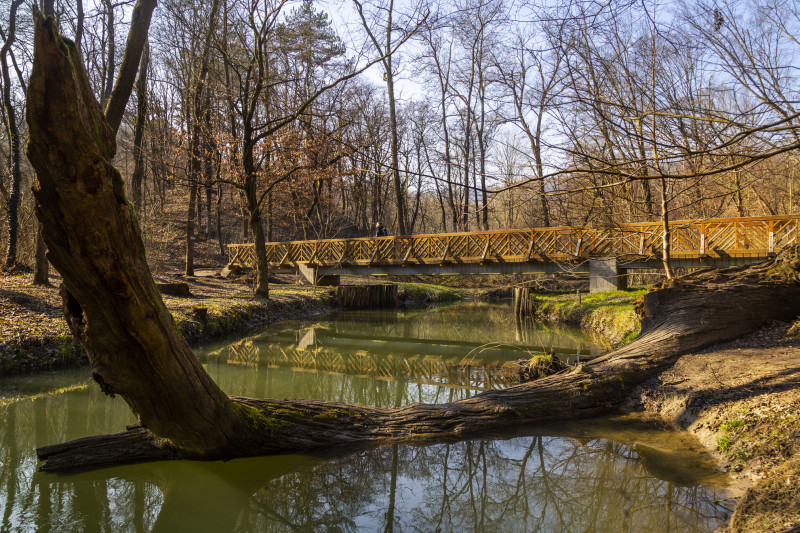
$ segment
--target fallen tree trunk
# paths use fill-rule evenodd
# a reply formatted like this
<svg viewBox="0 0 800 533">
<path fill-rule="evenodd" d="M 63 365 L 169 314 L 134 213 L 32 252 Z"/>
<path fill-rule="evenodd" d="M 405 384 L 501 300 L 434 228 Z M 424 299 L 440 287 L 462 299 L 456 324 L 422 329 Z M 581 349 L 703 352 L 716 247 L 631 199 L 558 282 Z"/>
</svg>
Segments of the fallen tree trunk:
<svg viewBox="0 0 800 533">
<path fill-rule="evenodd" d="M 35 195 L 50 260 L 63 276 L 65 314 L 75 336 L 87 347 L 94 378 L 106 393 L 122 395 L 141 423 L 122 434 L 92 437 L 38 449 L 44 471 L 66 471 L 165 459 L 219 459 L 357 444 L 459 438 L 509 426 L 548 420 L 593 416 L 617 408 L 636 385 L 671 363 L 680 353 L 742 334 L 769 321 L 796 317 L 800 309 L 800 263 L 795 249 L 774 260 L 752 267 L 700 273 L 674 282 L 645 296 L 639 310 L 643 318 L 644 333 L 630 345 L 572 370 L 501 391 L 491 391 L 458 402 L 436 405 L 415 404 L 393 410 L 314 400 L 266 400 L 226 397 L 206 374 L 172 324 L 147 267 L 136 218 L 124 195 L 121 177 L 110 163 L 115 151 L 114 137 L 92 95 L 75 46 L 57 35 L 54 21 L 36 16 L 34 63 L 28 93 L 29 157 L 40 179 Z"/>
<path fill-rule="evenodd" d="M 480 434 L 512 425 L 595 416 L 617 409 L 637 385 L 664 369 L 682 354 L 718 342 L 738 337 L 771 321 L 793 319 L 800 313 L 800 261 L 797 248 L 775 259 L 748 267 L 702 272 L 675 280 L 647 294 L 638 305 L 644 331 L 639 338 L 623 348 L 562 373 L 500 391 L 490 391 L 455 403 L 433 405 L 415 404 L 392 410 L 326 401 L 306 400 L 268 400 L 233 397 L 232 401 L 250 406 L 269 416 L 270 424 L 263 427 L 267 439 L 249 451 L 260 454 L 284 453 L 347 445 L 404 441 L 440 441 Z M 187 456 L 179 450 L 167 449 L 139 427 L 117 435 L 92 437 L 78 441 L 39 449 L 39 457 L 46 461 L 40 469 L 47 471 L 64 471 L 148 460 L 176 459 Z"/>
</svg>

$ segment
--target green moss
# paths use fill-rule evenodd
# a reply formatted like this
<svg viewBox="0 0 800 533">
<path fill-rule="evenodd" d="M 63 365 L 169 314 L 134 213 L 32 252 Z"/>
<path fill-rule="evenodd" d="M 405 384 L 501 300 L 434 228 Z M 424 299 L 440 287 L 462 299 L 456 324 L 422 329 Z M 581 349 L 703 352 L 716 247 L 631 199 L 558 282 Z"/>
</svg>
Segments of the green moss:
<svg viewBox="0 0 800 533">
<path fill-rule="evenodd" d="M 727 436 L 720 437 L 717 442 L 717 446 L 719 450 L 724 452 L 730 449 L 732 443 L 732 439 L 726 435 Z"/>
<path fill-rule="evenodd" d="M 398 289 L 404 293 L 407 299 L 415 301 L 455 301 L 463 299 L 467 293 L 455 288 L 438 285 L 419 283 L 398 283 Z"/>
<path fill-rule="evenodd" d="M 745 421 L 740 419 L 736 420 L 730 421 L 724 423 L 720 425 L 720 430 L 727 433 L 731 431 L 739 428 L 745 425 Z"/>
<path fill-rule="evenodd" d="M 242 419 L 247 421 L 248 426 L 260 432 L 267 432 L 273 437 L 280 433 L 285 431 L 294 426 L 293 423 L 273 415 L 269 415 L 258 409 L 244 404 L 234 403 L 234 409 Z"/>
</svg>

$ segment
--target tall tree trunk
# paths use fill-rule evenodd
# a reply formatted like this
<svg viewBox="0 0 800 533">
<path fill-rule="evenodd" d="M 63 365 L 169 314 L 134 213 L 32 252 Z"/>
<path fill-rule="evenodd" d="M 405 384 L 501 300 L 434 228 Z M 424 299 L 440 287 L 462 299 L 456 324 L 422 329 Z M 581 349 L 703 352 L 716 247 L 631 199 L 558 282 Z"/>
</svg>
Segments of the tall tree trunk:
<svg viewBox="0 0 800 533">
<path fill-rule="evenodd" d="M 390 0 L 385 7 L 387 18 L 383 43 L 380 43 L 372 32 L 363 12 L 363 4 L 358 0 L 353 0 L 356 6 L 364 28 L 372 41 L 378 53 L 386 56 L 382 61 L 387 89 L 389 103 L 390 125 L 390 147 L 392 182 L 396 202 L 398 235 L 407 235 L 407 220 L 405 194 L 400 176 L 399 163 L 399 138 L 396 111 L 396 107 L 392 61 L 392 34 L 396 29 L 393 24 L 394 6 L 394 0 Z"/>
<path fill-rule="evenodd" d="M 220 256 L 225 257 L 226 253 L 222 230 L 222 199 L 223 193 L 222 188 L 222 184 L 218 182 L 217 187 L 216 214 L 216 232 L 218 243 Z"/>
<path fill-rule="evenodd" d="M 3 83 L 2 92 L 3 107 L 5 112 L 11 158 L 11 181 L 9 194 L 7 202 L 7 237 L 8 237 L 4 270 L 11 270 L 17 265 L 17 250 L 19 227 L 18 211 L 20 202 L 22 177 L 21 165 L 20 137 L 16 117 L 16 113 L 11 100 L 11 84 L 7 59 L 12 45 L 15 39 L 16 27 L 16 15 L 18 7 L 22 4 L 22 0 L 14 0 L 10 6 L 9 25 L 5 41 L 0 49 L 0 65 Z"/>
<path fill-rule="evenodd" d="M 157 0 L 137 0 L 131 15 L 131 22 L 122 61 L 119 69 L 119 73 L 107 102 L 105 110 L 105 118 L 112 130 L 116 133 L 119 128 L 129 98 L 130 92 L 135 82 L 140 59 L 147 41 L 147 36 L 152 16 Z"/>
<path fill-rule="evenodd" d="M 114 6 L 110 0 L 103 0 L 102 3 L 106 10 L 106 35 L 108 40 L 107 47 L 107 55 L 105 63 L 105 80 L 103 80 L 101 96 L 101 101 L 103 104 L 107 103 L 112 93 L 115 73 L 115 55 L 116 51 L 115 42 L 115 29 Z"/>
<path fill-rule="evenodd" d="M 134 127 L 134 158 L 135 164 L 133 173 L 131 177 L 131 187 L 133 204 L 139 214 L 142 210 L 143 181 L 145 168 L 144 151 L 143 143 L 144 139 L 144 130 L 147 117 L 147 71 L 149 60 L 149 46 L 146 44 L 142 54 L 139 75 L 136 85 L 137 101 L 137 110 L 136 119 Z"/>
<path fill-rule="evenodd" d="M 662 243 L 661 258 L 663 266 L 667 279 L 672 279 L 674 275 L 671 264 L 671 237 L 669 225 L 669 212 L 667 184 L 666 180 L 663 176 L 660 178 L 661 192 L 661 211 L 662 233 Z"/>
<path fill-rule="evenodd" d="M 29 130 L 28 156 L 40 181 L 34 191 L 37 215 L 41 221 L 49 259 L 62 275 L 64 308 L 71 330 L 87 349 L 94 379 L 108 395 L 120 394 L 142 424 L 141 434 L 166 457 L 178 450 L 197 457 L 226 455 L 240 447 L 242 436 L 256 431 L 247 413 L 254 411 L 237 406 L 213 383 L 177 331 L 154 283 L 147 264 L 136 215 L 125 197 L 123 179 L 110 162 L 116 151 L 115 134 L 94 97 L 73 43 L 58 36 L 54 18 L 46 18 L 35 12 L 34 63 L 28 90 L 27 115 Z"/>
<path fill-rule="evenodd" d="M 84 23 L 85 17 L 83 7 L 83 0 L 75 0 L 77 18 L 76 23 L 76 29 L 74 41 L 75 41 L 76 49 L 80 52 L 84 28 Z"/>
<path fill-rule="evenodd" d="M 639 152 L 641 170 L 639 174 L 645 178 L 649 175 L 647 160 L 648 162 L 644 138 L 643 126 L 641 118 L 636 120 L 637 141 L 637 145 Z M 652 196 L 650 189 L 650 183 L 647 178 L 640 181 L 642 190 L 644 206 L 646 215 L 650 218 L 654 216 L 654 211 Z"/>
<path fill-rule="evenodd" d="M 405 191 L 402 186 L 402 182 L 399 169 L 399 140 L 394 91 L 394 83 L 393 76 L 391 72 L 391 55 L 387 59 L 387 87 L 389 98 L 390 124 L 391 134 L 391 152 L 392 180 L 396 201 L 398 228 L 398 234 L 403 235 L 407 234 L 406 220 L 407 216 L 406 214 Z M 387 50 L 389 47 L 389 37 L 387 37 Z"/>
<path fill-rule="evenodd" d="M 261 298 L 269 298 L 268 273 L 268 263 L 263 225 L 258 197 L 256 172 L 253 152 L 254 148 L 254 143 L 252 139 L 253 132 L 249 122 L 245 121 L 243 132 L 244 140 L 242 154 L 243 171 L 245 175 L 245 180 L 243 190 L 245 197 L 247 210 L 249 215 L 249 225 L 253 236 L 255 260 L 254 285 L 254 296 Z"/>
<path fill-rule="evenodd" d="M 200 59 L 200 71 L 195 81 L 191 91 L 193 114 L 189 159 L 189 167 L 190 195 L 187 219 L 186 244 L 186 262 L 185 275 L 194 276 L 195 217 L 199 214 L 198 184 L 201 182 L 200 177 L 202 162 L 201 158 L 202 122 L 205 84 L 209 68 L 209 60 L 212 36 L 216 26 L 221 0 L 214 0 L 211 7 L 210 20 L 207 29 Z"/>
<path fill-rule="evenodd" d="M 33 285 L 40 286 L 49 286 L 49 262 L 46 255 L 47 249 L 42 236 L 42 227 L 38 220 L 36 220 L 35 255 Z"/>
<path fill-rule="evenodd" d="M 186 240 L 185 263 L 185 267 L 184 276 L 194 276 L 194 255 L 195 233 L 195 213 L 197 201 L 197 187 L 194 183 L 190 183 L 189 188 L 189 199 L 186 226 Z"/>
<path fill-rule="evenodd" d="M 214 176 L 214 170 L 213 159 L 216 149 L 212 130 L 211 111 L 211 90 L 207 88 L 205 96 L 205 110 L 203 123 L 204 129 L 203 164 L 203 174 L 204 180 L 203 187 L 205 192 L 206 220 L 207 229 L 206 236 L 210 239 L 214 237 L 213 233 L 212 214 L 212 199 Z"/>
</svg>

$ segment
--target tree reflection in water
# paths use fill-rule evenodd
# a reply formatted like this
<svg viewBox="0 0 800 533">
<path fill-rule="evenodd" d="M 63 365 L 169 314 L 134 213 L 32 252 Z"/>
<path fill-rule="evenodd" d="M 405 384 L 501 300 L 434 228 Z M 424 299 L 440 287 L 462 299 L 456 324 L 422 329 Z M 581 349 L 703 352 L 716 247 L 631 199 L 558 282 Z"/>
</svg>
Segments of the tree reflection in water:
<svg viewBox="0 0 800 533">
<path fill-rule="evenodd" d="M 717 484 L 699 482 L 713 478 L 713 472 L 693 469 L 695 479 L 666 475 L 686 463 L 694 467 L 702 463 L 701 455 L 609 440 L 603 431 L 592 429 L 560 437 L 533 435 L 494 440 L 476 440 L 425 446 L 393 445 L 324 458 L 289 456 L 244 459 L 221 463 L 170 462 L 139 465 L 62 477 L 32 474 L 37 464 L 32 450 L 39 445 L 118 426 L 121 412 L 97 392 L 77 391 L 55 396 L 15 402 L 0 408 L 0 503 L 1 531 L 51 530 L 116 531 L 524 531 L 708 531 L 726 517 L 725 493 Z M 643 438 L 631 432 L 622 435 L 629 442 Z M 649 443 L 665 432 L 651 432 Z"/>
<path fill-rule="evenodd" d="M 273 516 L 272 523 L 259 521 L 258 528 L 268 531 L 329 529 L 339 531 L 374 530 L 420 531 L 708 531 L 726 517 L 727 510 L 717 502 L 725 493 L 712 486 L 680 486 L 651 476 L 631 446 L 606 440 L 593 440 L 585 444 L 569 438 L 532 436 L 496 441 L 472 441 L 430 446 L 393 446 L 369 450 L 319 464 L 308 470 L 295 472 L 269 482 L 253 495 L 249 512 L 238 521 L 237 531 L 255 530 L 255 520 Z"/>
<path fill-rule="evenodd" d="M 706 531 L 714 528 L 727 515 L 721 483 L 686 442 L 664 444 L 675 434 L 638 427 L 626 432 L 615 422 L 611 430 L 582 423 L 577 427 L 491 440 L 476 440 L 425 446 L 394 445 L 323 457 L 284 456 L 233 460 L 226 463 L 165 462 L 131 466 L 62 477 L 36 474 L 35 447 L 97 434 L 112 433 L 134 420 L 122 399 L 109 400 L 96 388 L 48 392 L 86 382 L 82 370 L 14 381 L 11 394 L 0 385 L 0 532 L 35 531 L 194 531 L 596 531 Z M 406 373 L 373 375 L 338 372 L 253 363 L 272 356 L 251 341 L 253 357 L 241 363 L 222 349 L 206 363 L 215 380 L 230 394 L 260 397 L 307 397 L 390 407 L 418 401 L 441 403 L 469 396 L 476 392 L 432 375 L 424 382 Z M 289 334 L 289 348 L 314 354 L 337 339 L 330 332 L 346 334 L 347 343 L 360 336 L 402 336 L 413 344 L 412 362 L 421 358 L 416 350 L 432 337 L 430 361 L 463 363 L 464 356 L 450 353 L 456 344 L 444 342 L 455 337 L 477 343 L 488 337 L 513 342 L 513 319 L 506 310 L 486 305 L 469 311 L 454 333 L 458 309 L 395 315 L 372 313 L 327 325 L 324 334 L 308 336 L 309 325 L 303 325 L 303 335 Z M 274 327 L 268 343 L 287 350 L 279 341 L 285 327 Z M 495 351 L 497 365 L 519 356 Z M 536 344 L 555 345 L 553 341 L 537 338 Z M 584 342 L 576 338 L 570 350 Z"/>
</svg>

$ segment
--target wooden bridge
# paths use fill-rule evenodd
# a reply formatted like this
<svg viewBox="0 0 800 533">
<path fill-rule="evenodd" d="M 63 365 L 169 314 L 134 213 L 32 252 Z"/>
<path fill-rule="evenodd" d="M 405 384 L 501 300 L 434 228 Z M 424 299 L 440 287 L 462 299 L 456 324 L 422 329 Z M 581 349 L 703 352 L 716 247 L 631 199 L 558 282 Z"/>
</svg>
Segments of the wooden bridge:
<svg viewBox="0 0 800 533">
<path fill-rule="evenodd" d="M 655 222 L 588 228 L 560 227 L 350 239 L 331 239 L 267 243 L 267 257 L 271 268 L 296 269 L 309 281 L 316 281 L 321 275 L 363 274 L 413 275 L 417 274 L 589 272 L 598 290 L 619 287 L 627 268 L 651 268 L 659 266 L 663 224 Z M 766 258 L 789 246 L 800 244 L 798 225 L 800 215 L 673 221 L 669 227 L 672 263 L 676 267 L 718 267 L 749 263 Z M 254 248 L 252 244 L 229 245 L 229 264 L 254 265 Z"/>
</svg>

